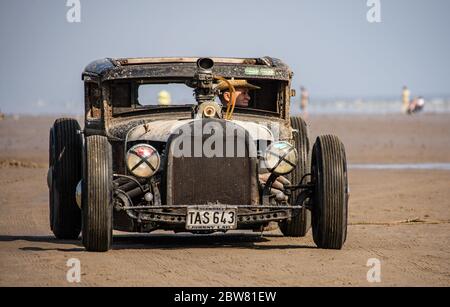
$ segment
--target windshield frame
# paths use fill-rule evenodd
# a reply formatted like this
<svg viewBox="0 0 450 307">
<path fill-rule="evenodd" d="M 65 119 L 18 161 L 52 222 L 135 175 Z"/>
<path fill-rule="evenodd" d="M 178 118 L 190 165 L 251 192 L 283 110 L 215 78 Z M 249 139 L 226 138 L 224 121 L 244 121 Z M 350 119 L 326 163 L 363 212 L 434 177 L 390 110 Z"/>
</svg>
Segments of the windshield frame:
<svg viewBox="0 0 450 307">
<path fill-rule="evenodd" d="M 167 77 L 163 79 L 159 78 L 139 79 L 117 79 L 104 82 L 104 84 L 108 89 L 108 96 L 111 108 L 111 113 L 112 117 L 123 117 L 139 115 L 176 112 L 181 111 L 193 111 L 197 103 L 193 97 L 193 104 L 184 104 L 163 106 L 157 105 L 142 105 L 138 104 L 138 89 L 140 85 L 147 84 L 154 84 L 158 85 L 169 84 L 184 84 L 192 78 L 173 78 Z M 261 115 L 273 117 L 282 118 L 285 100 L 283 88 L 285 88 L 289 84 L 279 80 L 270 80 L 273 82 L 277 82 L 279 87 L 276 100 L 277 108 L 277 112 L 264 109 L 235 107 L 235 113 L 250 114 Z M 128 83 L 132 88 L 130 95 L 131 103 L 130 107 L 118 107 L 114 105 L 112 89 L 113 85 L 118 83 Z M 226 108 L 224 105 L 223 109 L 225 112 Z M 261 79 L 261 81 L 269 81 L 267 80 Z"/>
</svg>

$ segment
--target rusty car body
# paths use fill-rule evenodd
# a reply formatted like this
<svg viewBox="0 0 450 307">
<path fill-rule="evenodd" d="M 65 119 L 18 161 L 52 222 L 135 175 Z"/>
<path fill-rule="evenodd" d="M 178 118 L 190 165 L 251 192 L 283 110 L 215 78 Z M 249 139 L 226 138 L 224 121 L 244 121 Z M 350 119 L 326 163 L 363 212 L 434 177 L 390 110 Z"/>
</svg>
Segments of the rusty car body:
<svg viewBox="0 0 450 307">
<path fill-rule="evenodd" d="M 316 141 L 311 155 L 306 123 L 300 116 L 290 116 L 291 83 L 293 72 L 281 60 L 269 57 L 255 58 L 168 58 L 140 58 L 102 59 L 90 63 L 82 73 L 85 97 L 85 118 L 83 130 L 75 119 L 63 118 L 56 120 L 50 131 L 49 162 L 50 226 L 56 237 L 63 239 L 77 238 L 82 231 L 83 245 L 90 251 L 107 251 L 112 247 L 113 229 L 131 232 L 149 232 L 159 229 L 201 234 L 239 229 L 263 230 L 270 222 L 278 222 L 283 235 L 298 237 L 306 235 L 312 224 L 314 240 L 319 247 L 340 249 L 346 240 L 348 187 L 345 152 L 342 143 L 334 136 L 320 136 Z M 261 89 L 251 92 L 251 103 L 248 108 L 228 107 L 217 101 L 217 85 L 220 80 L 226 81 L 244 78 Z M 193 95 L 187 103 L 167 105 L 142 105 L 140 87 L 173 84 L 191 89 Z M 184 152 L 189 148 L 195 155 L 174 154 L 176 150 Z M 213 155 L 202 151 L 208 143 Z M 237 153 L 237 144 L 243 144 L 243 152 Z M 232 155 L 226 152 L 234 144 Z M 200 152 L 193 147 L 200 143 Z M 263 182 L 261 174 L 267 174 Z"/>
</svg>

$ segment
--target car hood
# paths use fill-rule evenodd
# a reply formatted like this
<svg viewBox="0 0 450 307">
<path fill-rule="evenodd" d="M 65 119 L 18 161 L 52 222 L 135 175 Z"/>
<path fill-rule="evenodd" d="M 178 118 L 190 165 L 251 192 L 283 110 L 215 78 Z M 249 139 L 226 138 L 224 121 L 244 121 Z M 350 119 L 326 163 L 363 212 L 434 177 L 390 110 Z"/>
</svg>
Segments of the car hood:
<svg viewBox="0 0 450 307">
<path fill-rule="evenodd" d="M 137 141 L 141 140 L 146 141 L 152 141 L 167 142 L 168 138 L 173 134 L 182 126 L 190 123 L 194 121 L 194 119 L 188 119 L 184 120 L 166 120 L 154 121 L 139 125 L 133 128 L 128 134 L 127 141 Z M 246 121 L 232 120 L 231 122 L 244 128 L 249 134 L 252 139 L 256 141 L 259 140 L 274 141 L 274 134 L 264 125 L 252 122 Z"/>
</svg>

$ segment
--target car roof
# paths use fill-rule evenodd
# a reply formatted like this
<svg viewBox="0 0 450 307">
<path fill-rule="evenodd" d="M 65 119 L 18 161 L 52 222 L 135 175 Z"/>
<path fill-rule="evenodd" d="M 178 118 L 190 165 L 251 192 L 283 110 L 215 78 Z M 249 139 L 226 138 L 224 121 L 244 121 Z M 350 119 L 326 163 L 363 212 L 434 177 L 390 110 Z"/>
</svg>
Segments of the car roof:
<svg viewBox="0 0 450 307">
<path fill-rule="evenodd" d="M 83 80 L 95 79 L 99 78 L 103 81 L 121 79 L 169 78 L 188 78 L 193 77 L 197 69 L 196 63 L 199 57 L 142 57 L 140 58 L 105 58 L 94 61 L 87 65 L 83 72 L 82 76 Z M 211 57 L 215 64 L 212 70 L 215 75 L 219 75 L 226 78 L 264 79 L 275 80 L 283 80 L 287 81 L 292 77 L 292 73 L 288 66 L 280 60 L 272 57 L 250 58 L 235 58 Z"/>
</svg>

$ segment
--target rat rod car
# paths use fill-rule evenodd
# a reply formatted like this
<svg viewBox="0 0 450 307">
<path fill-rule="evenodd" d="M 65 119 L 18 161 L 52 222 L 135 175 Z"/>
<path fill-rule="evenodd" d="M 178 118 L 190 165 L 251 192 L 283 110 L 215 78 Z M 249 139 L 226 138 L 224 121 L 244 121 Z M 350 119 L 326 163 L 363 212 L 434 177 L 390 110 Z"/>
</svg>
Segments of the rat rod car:
<svg viewBox="0 0 450 307">
<path fill-rule="evenodd" d="M 87 66 L 82 75 L 85 97 L 85 120 L 83 130 L 75 119 L 65 118 L 57 119 L 50 130 L 48 183 L 49 189 L 50 226 L 57 239 L 76 239 L 82 231 L 82 243 L 88 251 L 107 251 L 112 247 L 113 229 L 131 232 L 150 232 L 158 229 L 203 234 L 239 229 L 261 231 L 271 222 L 277 222 L 284 236 L 304 237 L 312 226 L 313 238 L 318 248 L 341 249 L 346 239 L 347 224 L 348 188 L 345 148 L 336 136 L 326 135 L 317 137 L 311 154 L 306 124 L 300 116 L 290 116 L 290 98 L 296 94 L 291 88 L 292 71 L 279 59 L 265 57 L 260 58 L 129 58 L 96 60 Z M 247 82 L 254 88 L 247 92 L 251 100 L 246 108 L 236 104 L 240 83 Z M 230 98 L 227 102 L 223 103 L 224 90 L 219 90 L 219 83 L 225 84 Z M 149 101 L 159 93 L 161 102 Z M 187 98 L 181 98 L 181 92 L 187 90 Z M 180 96 L 171 102 L 170 94 Z M 170 86 L 174 87 L 170 93 L 164 89 Z"/>
</svg>

